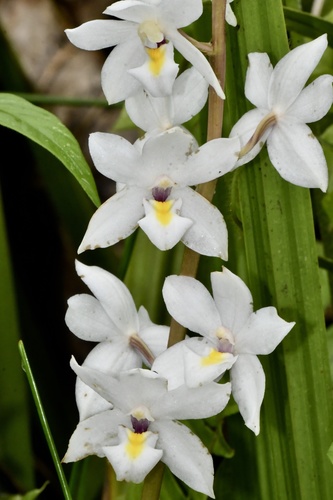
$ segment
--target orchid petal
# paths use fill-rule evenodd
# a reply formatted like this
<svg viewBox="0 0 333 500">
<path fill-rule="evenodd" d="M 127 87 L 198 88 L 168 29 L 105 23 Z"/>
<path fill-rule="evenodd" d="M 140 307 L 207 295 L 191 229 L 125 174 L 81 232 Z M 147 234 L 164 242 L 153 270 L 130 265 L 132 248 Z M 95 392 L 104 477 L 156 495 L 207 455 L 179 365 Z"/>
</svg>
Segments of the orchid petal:
<svg viewBox="0 0 333 500">
<path fill-rule="evenodd" d="M 332 105 L 333 99 L 333 85 L 332 87 L 333 77 L 330 75 L 322 75 L 315 80 L 304 89 L 302 91 L 294 103 L 288 108 L 288 120 L 294 117 L 297 121 L 305 123 L 311 123 L 319 120 L 327 114 Z"/>
<path fill-rule="evenodd" d="M 203 9 L 202 0 L 169 0 L 166 2 L 161 2 L 158 7 L 160 12 L 159 17 L 162 23 L 165 19 L 165 23 L 172 25 L 177 28 L 185 27 L 191 24 L 196 20 L 202 15 Z"/>
<path fill-rule="evenodd" d="M 154 19 L 156 14 L 154 6 L 146 2 L 138 0 L 124 0 L 115 2 L 111 5 L 106 8 L 103 13 L 108 15 L 117 17 L 126 21 L 131 21 L 136 23 L 140 23 L 148 19 Z"/>
<path fill-rule="evenodd" d="M 118 438 L 118 426 L 122 424 L 125 425 L 130 425 L 130 418 L 116 408 L 98 414 L 80 422 L 79 423 L 70 439 L 67 451 L 61 462 L 67 463 L 77 461 L 93 454 L 104 458 L 105 454 L 102 447 L 117 444 Z"/>
<path fill-rule="evenodd" d="M 234 398 L 238 405 L 241 414 L 244 420 L 246 426 L 258 436 L 260 429 L 260 408 L 263 400 L 265 388 L 265 375 L 259 359 L 253 355 L 241 355 L 231 369 L 231 375 L 232 393 Z"/>
<path fill-rule="evenodd" d="M 141 160 L 140 155 L 134 146 L 123 137 L 114 134 L 98 132 L 89 135 L 89 150 L 95 166 L 97 170 L 105 176 L 117 182 L 124 183 L 129 185 L 138 183 L 140 179 Z"/>
<path fill-rule="evenodd" d="M 176 123 L 171 119 L 172 113 L 172 96 L 158 97 L 153 97 L 144 89 L 140 89 L 138 93 L 133 96 L 126 99 L 125 104 L 126 110 L 133 123 L 145 131 L 151 131 L 157 129 L 165 130 L 172 127 Z"/>
<path fill-rule="evenodd" d="M 130 481 L 137 484 L 143 481 L 147 475 L 160 460 L 163 454 L 162 450 L 155 449 L 156 442 L 159 436 L 148 431 L 140 434 L 136 434 L 129 429 L 120 426 L 118 436 L 120 444 L 116 446 L 107 446 L 103 447 L 103 451 L 114 469 L 118 481 Z"/>
<path fill-rule="evenodd" d="M 214 498 L 213 485 L 214 471 L 212 458 L 207 449 L 196 435 L 191 432 L 186 426 L 178 422 L 168 421 L 164 421 L 156 423 L 152 423 L 150 427 L 158 432 L 158 436 L 157 447 L 163 449 L 163 456 L 161 460 L 167 465 L 172 473 L 186 484 L 195 490 L 201 492 Z"/>
<path fill-rule="evenodd" d="M 187 164 L 187 169 L 179 172 L 178 177 L 174 176 L 175 181 L 190 186 L 200 184 L 218 178 L 232 170 L 236 163 L 240 149 L 240 142 L 237 136 L 232 138 L 218 138 L 210 141 L 201 146 L 197 151 L 189 156 Z"/>
<path fill-rule="evenodd" d="M 167 349 L 168 340 L 169 336 L 169 327 L 160 325 L 152 325 L 141 329 L 139 335 L 140 337 L 150 349 L 154 357 L 156 357 Z"/>
<path fill-rule="evenodd" d="M 268 109 L 268 93 L 270 80 L 273 70 L 273 68 L 267 53 L 251 53 L 248 55 L 249 63 L 246 75 L 245 90 L 245 94 L 248 100 L 258 108 Z"/>
<path fill-rule="evenodd" d="M 112 341 L 99 343 L 91 351 L 86 358 L 82 366 L 101 371 L 106 374 L 115 375 L 121 370 L 128 370 L 133 368 L 142 366 L 142 358 L 133 349 L 129 347 L 128 343 L 125 338 L 119 337 Z M 79 378 L 77 377 L 75 391 L 76 401 L 81 421 L 95 414 L 110 408 L 112 405 L 86 384 Z"/>
<path fill-rule="evenodd" d="M 250 291 L 243 281 L 236 275 L 224 267 L 222 272 L 212 272 L 211 275 L 212 290 L 215 303 L 219 312 L 220 320 L 220 324 L 224 327 L 229 329 L 235 337 L 237 333 L 244 326 L 253 311 L 253 300 Z"/>
<path fill-rule="evenodd" d="M 173 106 L 174 112 L 173 125 L 180 125 L 190 120 L 194 116 L 199 113 L 207 101 L 208 93 L 208 84 L 202 74 L 197 71 L 193 66 L 192 68 L 185 70 L 175 81 L 173 89 Z"/>
<path fill-rule="evenodd" d="M 188 247 L 202 255 L 213 256 L 226 260 L 228 257 L 228 234 L 226 225 L 222 215 L 219 210 L 202 196 L 192 189 L 187 187 L 180 189 L 173 189 L 173 195 L 182 199 L 181 215 L 192 220 L 193 224 L 183 236 L 182 241 Z"/>
<path fill-rule="evenodd" d="M 299 186 L 311 188 L 320 188 L 324 193 L 327 189 L 328 181 L 328 174 L 326 160 L 321 146 L 319 142 L 314 136 L 311 130 L 306 124 L 290 122 L 286 120 L 280 119 L 274 128 L 267 141 L 267 148 L 270 159 L 272 163 L 282 177 L 289 182 Z"/>
<path fill-rule="evenodd" d="M 154 407 L 154 415 L 158 418 L 163 418 L 163 415 L 169 419 L 180 419 L 178 420 L 208 418 L 221 412 L 226 406 L 229 400 L 231 392 L 231 386 L 229 382 L 224 384 L 211 382 L 195 388 L 190 388 L 183 385 L 173 390 L 167 392 L 164 398 L 159 401 Z"/>
<path fill-rule="evenodd" d="M 139 330 L 139 323 L 135 304 L 129 291 L 125 285 L 115 276 L 101 268 L 96 266 L 88 266 L 76 261 L 76 270 L 78 274 L 99 301 L 115 326 L 125 337 L 135 333 Z"/>
<path fill-rule="evenodd" d="M 100 206 L 94 214 L 91 219 L 83 239 L 78 250 L 78 254 L 88 249 L 103 248 L 113 245 L 133 233 L 137 227 L 139 219 L 144 215 L 143 200 L 146 194 L 145 190 L 134 187 L 125 187 L 118 192 Z"/>
<path fill-rule="evenodd" d="M 327 46 L 327 35 L 324 34 L 310 42 L 300 45 L 292 50 L 277 63 L 272 74 L 269 90 L 268 102 L 270 109 L 277 105 L 278 110 L 285 111 L 296 99 L 320 60 Z"/>
<path fill-rule="evenodd" d="M 85 23 L 78 27 L 73 29 L 66 29 L 65 32 L 68 38 L 73 45 L 85 50 L 97 50 L 114 46 L 127 41 L 132 38 L 137 36 L 137 26 L 135 23 L 127 22 L 122 22 L 114 20 L 94 20 Z"/>
<path fill-rule="evenodd" d="M 78 294 L 68 299 L 68 308 L 66 312 L 65 319 L 66 324 L 70 331 L 80 338 L 87 341 L 99 342 L 109 340 L 115 335 L 119 334 L 119 331 L 109 317 L 98 300 L 90 295 L 86 294 Z"/>
<path fill-rule="evenodd" d="M 256 354 L 270 354 L 290 331 L 295 324 L 294 322 L 288 323 L 278 316 L 276 309 L 273 307 L 265 307 L 251 314 L 248 321 L 238 333 L 234 332 L 237 353 Z"/>
<path fill-rule="evenodd" d="M 225 18 L 226 22 L 230 25 L 234 27 L 238 26 L 237 25 L 237 21 L 236 17 L 231 8 L 229 4 L 230 3 L 234 0 L 228 0 L 226 5 Z"/>
<path fill-rule="evenodd" d="M 161 250 L 168 250 L 174 247 L 181 239 L 185 233 L 193 223 L 190 219 L 182 217 L 178 215 L 180 211 L 182 203 L 180 199 L 175 200 L 169 200 L 164 202 L 160 202 L 153 200 L 144 200 L 145 217 L 137 222 L 141 228 L 147 235 L 154 245 Z"/>
<path fill-rule="evenodd" d="M 226 97 L 217 78 L 213 70 L 208 61 L 202 53 L 190 42 L 184 37 L 176 30 L 171 30 L 168 35 L 169 39 L 173 42 L 174 47 L 183 55 L 185 59 L 189 61 L 204 77 L 208 83 L 212 86 L 219 97 L 223 99 Z"/>
<path fill-rule="evenodd" d="M 161 376 L 168 380 L 168 390 L 172 390 L 184 384 L 185 383 L 184 374 L 184 367 L 183 352 L 184 340 L 169 347 L 156 358 L 153 363 L 151 370 L 157 372 Z"/>
<path fill-rule="evenodd" d="M 268 114 L 267 110 L 255 108 L 244 114 L 233 127 L 230 133 L 230 137 L 235 137 L 236 135 L 239 139 L 242 147 L 244 147 L 254 133 L 257 127 L 263 118 Z M 268 128 L 264 133 L 260 140 L 250 151 L 250 152 L 243 156 L 237 161 L 236 165 L 237 167 L 247 163 L 253 159 L 258 155 L 264 144 L 268 136 L 271 132 L 272 128 Z"/>
<path fill-rule="evenodd" d="M 183 178 L 182 172 L 185 168 L 187 158 L 193 152 L 197 151 L 198 147 L 196 140 L 186 129 L 179 127 L 174 127 L 147 140 L 143 146 L 142 155 L 144 166 L 144 174 L 146 178 L 155 179 L 159 176 L 169 176 L 174 182 L 178 182 L 178 175 Z M 160 154 L 163 150 L 163 155 Z"/>
<path fill-rule="evenodd" d="M 128 73 L 138 80 L 143 87 L 154 97 L 163 97 L 171 94 L 174 82 L 176 78 L 179 68 L 178 64 L 174 63 L 173 45 L 169 42 L 157 48 L 145 48 L 148 55 L 142 65 L 128 70 Z"/>
<path fill-rule="evenodd" d="M 196 344 L 185 341 L 184 346 L 184 360 L 185 382 L 188 387 L 192 388 L 200 386 L 220 379 L 226 370 L 230 369 L 237 359 L 238 358 L 229 353 L 222 353 L 215 349 L 211 342 L 206 339 L 195 339 L 197 340 Z"/>
<path fill-rule="evenodd" d="M 213 299 L 203 284 L 191 277 L 173 275 L 166 277 L 162 291 L 163 297 L 169 314 L 178 322 L 193 332 L 198 333 L 206 337 L 211 337 L 215 338 L 215 332 L 220 327 L 221 323 L 219 314 Z"/>
<path fill-rule="evenodd" d="M 140 82 L 129 73 L 128 70 L 142 65 L 147 57 L 138 35 L 136 38 L 130 39 L 114 47 L 110 54 L 105 61 L 101 73 L 101 82 L 103 91 L 109 104 L 113 104 L 119 102 L 136 93 L 141 87 Z"/>
</svg>

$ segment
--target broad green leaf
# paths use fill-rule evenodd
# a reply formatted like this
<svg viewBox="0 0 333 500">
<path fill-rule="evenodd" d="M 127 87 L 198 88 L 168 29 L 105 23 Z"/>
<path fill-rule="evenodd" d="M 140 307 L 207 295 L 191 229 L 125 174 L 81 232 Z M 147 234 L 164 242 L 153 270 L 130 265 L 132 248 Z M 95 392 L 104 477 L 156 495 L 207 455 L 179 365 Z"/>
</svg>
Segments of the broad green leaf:
<svg viewBox="0 0 333 500">
<path fill-rule="evenodd" d="M 333 443 L 332 443 L 328 451 L 328 457 L 329 459 L 332 463 L 333 465 Z"/>
<path fill-rule="evenodd" d="M 68 170 L 72 173 L 86 193 L 97 207 L 100 203 L 99 198 L 91 171 L 84 157 L 77 141 L 70 131 L 56 116 L 49 112 L 30 103 L 24 99 L 15 95 L 6 93 L 0 93 L 0 124 L 16 131 L 24 135 L 49 151 L 61 161 Z"/>
<path fill-rule="evenodd" d="M 269 305 L 276 306 L 280 315 L 287 321 L 296 321 L 296 325 L 272 355 L 260 357 L 266 374 L 266 392 L 261 414 L 261 433 L 255 440 L 255 453 L 259 474 L 254 480 L 256 498 L 301 498 L 305 500 L 330 500 L 333 487 L 333 476 L 327 456 L 327 450 L 332 440 L 332 398 L 326 335 L 318 269 L 317 249 L 313 224 L 313 215 L 309 190 L 288 184 L 280 177 L 272 166 L 265 150 L 252 162 L 240 168 L 238 174 L 240 217 L 243 229 L 247 270 L 247 283 L 253 295 L 255 309 Z M 235 3 L 235 13 L 240 26 L 239 30 L 228 30 L 229 46 L 227 76 L 227 93 L 228 119 L 231 125 L 250 107 L 243 98 L 245 75 L 247 67 L 247 53 L 257 51 L 268 52 L 274 65 L 288 50 L 287 32 L 284 20 L 282 1 L 268 0 L 264 3 L 257 0 L 241 1 Z M 237 469 L 234 473 L 237 479 Z"/>
</svg>

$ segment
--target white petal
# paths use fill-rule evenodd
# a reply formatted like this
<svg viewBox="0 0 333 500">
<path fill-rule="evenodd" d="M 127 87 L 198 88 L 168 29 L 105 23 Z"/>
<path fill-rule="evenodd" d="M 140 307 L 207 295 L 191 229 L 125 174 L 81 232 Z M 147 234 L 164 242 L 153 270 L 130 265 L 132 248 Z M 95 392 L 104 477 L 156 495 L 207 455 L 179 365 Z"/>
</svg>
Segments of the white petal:
<svg viewBox="0 0 333 500">
<path fill-rule="evenodd" d="M 292 116 L 298 121 L 306 123 L 311 123 L 319 120 L 328 113 L 333 101 L 333 85 L 332 87 L 333 77 L 330 75 L 322 75 L 306 87 L 300 94 L 296 100 L 288 109 L 288 121 Z"/>
<path fill-rule="evenodd" d="M 101 371 L 104 373 L 116 376 L 120 370 L 127 370 L 142 366 L 142 359 L 140 355 L 136 353 L 134 349 L 130 347 L 124 338 L 118 337 L 112 341 L 99 343 L 91 351 L 86 358 L 82 366 Z M 79 378 L 77 378 L 75 391 L 76 401 L 80 416 L 80 421 L 109 408 L 113 406 L 87 385 Z"/>
<path fill-rule="evenodd" d="M 113 245 L 133 233 L 137 227 L 138 221 L 144 214 L 143 203 L 143 199 L 146 195 L 146 191 L 135 187 L 125 187 L 114 195 L 100 206 L 91 218 L 86 232 L 78 250 L 78 254 L 88 249 L 103 248 Z"/>
<path fill-rule="evenodd" d="M 237 136 L 232 138 L 219 138 L 209 141 L 199 148 L 199 150 L 189 156 L 186 166 L 187 168 L 177 174 L 180 178 L 174 178 L 176 181 L 189 186 L 200 184 L 218 178 L 232 170 L 236 163 L 240 149 L 240 142 Z M 183 179 L 180 177 L 183 173 Z"/>
<path fill-rule="evenodd" d="M 293 103 L 300 93 L 323 54 L 327 46 L 327 35 L 325 34 L 312 41 L 301 45 L 292 50 L 277 63 L 272 74 L 269 91 L 269 107 L 272 108 L 276 106 L 280 110 L 284 111 Z"/>
<path fill-rule="evenodd" d="M 254 133 L 257 127 L 261 121 L 268 113 L 268 111 L 264 109 L 253 109 L 243 115 L 236 123 L 233 127 L 230 133 L 230 137 L 238 136 L 242 147 L 244 147 Z M 257 156 L 262 148 L 266 140 L 272 129 L 270 127 L 263 135 L 260 140 L 252 149 L 249 153 L 239 159 L 236 164 L 237 167 L 247 163 Z"/>
<path fill-rule="evenodd" d="M 145 217 L 137 222 L 138 224 L 147 235 L 154 245 L 161 250 L 168 250 L 174 247 L 181 239 L 185 233 L 193 223 L 191 220 L 178 215 L 180 213 L 182 202 L 180 198 L 176 200 L 170 200 L 163 202 L 158 202 L 154 200 L 144 200 Z"/>
<path fill-rule="evenodd" d="M 185 70 L 175 81 L 173 89 L 173 102 L 174 114 L 173 125 L 179 125 L 185 123 L 201 111 L 207 100 L 208 94 L 208 84 L 202 74 L 197 71 L 193 66 L 192 68 Z"/>
<path fill-rule="evenodd" d="M 234 27 L 237 26 L 237 20 L 229 4 L 229 2 L 227 2 L 226 7 L 225 16 L 226 22 L 230 25 Z"/>
<path fill-rule="evenodd" d="M 65 317 L 65 321 L 70 331 L 80 338 L 87 341 L 99 342 L 111 339 L 115 335 L 119 334 L 119 332 L 108 316 L 98 300 L 90 295 L 84 294 L 79 294 L 72 297 L 68 300 L 68 308 Z"/>
<path fill-rule="evenodd" d="M 168 380 L 168 389 L 172 390 L 184 384 L 185 383 L 184 374 L 183 345 L 184 341 L 181 341 L 168 348 L 157 357 L 152 365 L 151 369 L 156 372 L 161 376 Z"/>
<path fill-rule="evenodd" d="M 167 381 L 150 370 L 142 369 L 136 369 L 120 372 L 116 378 L 96 370 L 78 365 L 72 356 L 70 363 L 72 369 L 83 381 L 116 407 L 122 410 L 124 414 L 129 414 L 139 406 L 144 406 L 149 410 L 157 404 L 159 400 L 164 398 L 167 391 Z"/>
<path fill-rule="evenodd" d="M 141 185 L 136 182 L 140 177 L 141 160 L 140 155 L 135 147 L 123 137 L 114 134 L 97 132 L 89 135 L 89 150 L 95 166 L 98 171 L 108 178 L 120 183 Z"/>
<path fill-rule="evenodd" d="M 201 282 L 191 277 L 173 275 L 166 277 L 162 291 L 163 297 L 169 314 L 178 322 L 193 332 L 209 337 L 215 338 L 215 332 L 220 327 L 221 323 L 220 317 L 214 301 L 208 291 Z"/>
<path fill-rule="evenodd" d="M 282 177 L 289 182 L 299 186 L 311 188 L 320 188 L 324 193 L 327 189 L 328 181 L 328 173 L 326 161 L 321 145 L 307 125 L 280 119 L 269 136 L 267 142 L 267 148 L 270 159 L 272 163 Z"/>
<path fill-rule="evenodd" d="M 248 321 L 240 331 L 235 335 L 236 347 L 237 353 L 258 354 L 270 354 L 283 339 L 295 324 L 294 322 L 288 323 L 278 316 L 276 309 L 273 307 L 267 307 L 259 310 L 254 313 L 249 317 Z"/>
<path fill-rule="evenodd" d="M 101 268 L 96 266 L 88 266 L 76 261 L 76 270 L 78 274 L 100 302 L 110 319 L 117 329 L 119 333 L 126 337 L 134 333 L 137 333 L 139 329 L 139 322 L 134 301 L 127 287 L 115 276 Z"/>
<path fill-rule="evenodd" d="M 201 492 L 214 499 L 213 485 L 214 471 L 212 458 L 207 449 L 196 435 L 195 435 L 184 425 L 178 422 L 166 421 L 151 424 L 151 428 L 156 429 L 159 437 L 157 443 L 158 448 L 163 449 L 163 455 L 162 460 L 169 468 L 174 475 L 183 481 L 194 490 Z"/>
<path fill-rule="evenodd" d="M 62 462 L 67 463 L 80 460 L 90 455 L 96 455 L 103 458 L 105 455 L 102 448 L 105 446 L 116 444 L 118 439 L 118 426 L 121 424 L 126 425 L 130 425 L 130 418 L 117 409 L 112 409 L 93 416 L 79 423 L 70 439 L 68 448 Z"/>
<path fill-rule="evenodd" d="M 105 9 L 104 14 L 117 17 L 125 20 L 132 21 L 136 23 L 140 23 L 148 19 L 154 19 L 156 12 L 153 5 L 148 2 L 143 1 L 139 0 L 121 0 L 123 1 L 118 1 L 109 6 Z"/>
<path fill-rule="evenodd" d="M 144 89 L 140 89 L 138 93 L 133 96 L 126 99 L 125 104 L 126 110 L 131 120 L 140 128 L 145 131 L 151 131 L 156 129 L 165 130 L 173 126 L 175 121 L 171 119 L 172 114 L 172 107 L 171 96 L 161 97 L 153 97 Z"/>
<path fill-rule="evenodd" d="M 229 400 L 231 393 L 231 386 L 229 382 L 224 384 L 212 382 L 201 385 L 200 387 L 191 388 L 183 385 L 173 390 L 169 391 L 164 399 L 160 403 L 159 408 L 155 410 L 155 414 L 162 418 L 164 414 L 167 418 L 183 420 L 190 419 L 200 419 L 210 417 L 219 413 L 225 408 Z"/>
<path fill-rule="evenodd" d="M 137 25 L 129 22 L 121 22 L 114 20 L 94 20 L 83 24 L 77 28 L 64 30 L 71 43 L 82 49 L 89 50 L 97 50 L 113 46 L 125 42 L 130 38 L 136 36 L 137 32 Z"/>
<path fill-rule="evenodd" d="M 146 59 L 142 65 L 128 70 L 128 73 L 138 80 L 141 85 L 154 97 L 161 97 L 170 95 L 172 92 L 172 88 L 180 66 L 174 62 L 173 46 L 170 42 L 157 48 L 146 49 Z"/>
<path fill-rule="evenodd" d="M 139 335 L 149 348 L 151 351 L 154 357 L 156 357 L 160 354 L 166 350 L 168 342 L 169 334 L 169 327 L 160 325 L 151 325 L 153 326 L 146 327 L 140 330 Z"/>
<path fill-rule="evenodd" d="M 162 450 L 155 449 L 156 442 L 159 436 L 148 431 L 140 434 L 136 434 L 127 428 L 119 427 L 119 440 L 120 444 L 116 446 L 109 446 L 102 448 L 105 455 L 111 464 L 115 472 L 118 481 L 126 480 L 137 484 L 142 482 L 146 476 L 160 460 L 163 454 Z"/>
<path fill-rule="evenodd" d="M 128 70 L 141 65 L 144 63 L 146 56 L 143 46 L 138 36 L 114 47 L 110 54 L 107 58 L 103 66 L 101 74 L 101 82 L 103 91 L 109 104 L 113 104 L 119 102 L 136 93 L 141 87 L 139 81 L 130 74 Z"/>
<path fill-rule="evenodd" d="M 219 312 L 221 325 L 231 331 L 233 335 L 236 335 L 239 330 L 246 324 L 253 310 L 253 300 L 250 291 L 243 281 L 236 275 L 224 267 L 223 268 L 223 272 L 211 272 L 211 279 L 213 295 L 216 306 Z"/>
<path fill-rule="evenodd" d="M 186 129 L 179 127 L 175 127 L 148 139 L 145 143 L 142 150 L 142 156 L 144 164 L 144 174 L 146 179 L 151 179 L 151 183 L 156 182 L 160 176 L 168 176 L 173 182 L 179 182 L 178 177 L 182 180 L 184 176 L 182 172 L 186 169 L 186 162 L 190 154 L 198 150 L 198 145 L 196 140 L 193 135 L 189 133 Z M 163 150 L 163 155 L 160 154 Z"/>
<path fill-rule="evenodd" d="M 194 388 L 220 379 L 226 370 L 230 369 L 231 367 L 238 358 L 229 353 L 218 352 L 208 339 L 197 339 L 196 343 L 185 341 L 184 348 L 184 360 L 185 382 L 188 387 Z"/>
<path fill-rule="evenodd" d="M 203 9 L 202 0 L 169 0 L 166 2 L 160 2 L 159 9 L 159 16 L 162 22 L 165 18 L 165 20 L 168 24 L 172 25 L 177 28 L 183 27 L 193 23 L 196 20 L 202 15 Z"/>
<path fill-rule="evenodd" d="M 173 195 L 181 197 L 183 204 L 182 203 L 181 215 L 193 220 L 193 224 L 183 236 L 182 240 L 185 245 L 202 255 L 213 256 L 226 260 L 228 257 L 228 235 L 226 225 L 222 215 L 219 210 L 202 196 L 190 188 L 173 189 Z"/>
<path fill-rule="evenodd" d="M 168 35 L 170 40 L 173 42 L 174 47 L 203 75 L 206 80 L 214 89 L 218 96 L 224 99 L 225 97 L 224 93 L 218 80 L 208 61 L 202 53 L 190 42 L 184 37 L 176 30 L 174 30 Z"/>
<path fill-rule="evenodd" d="M 144 306 L 140 306 L 138 310 L 138 314 L 140 326 L 140 330 L 153 326 L 154 324 L 150 319 L 149 314 L 147 310 Z"/>
<path fill-rule="evenodd" d="M 249 63 L 246 75 L 245 90 L 245 94 L 248 100 L 257 107 L 260 108 L 268 109 L 268 92 L 270 79 L 273 71 L 273 68 L 267 53 L 251 53 L 248 55 Z"/>
<path fill-rule="evenodd" d="M 263 400 L 265 388 L 265 375 L 259 359 L 253 355 L 240 355 L 231 369 L 231 375 L 232 393 L 234 398 L 238 405 L 241 414 L 244 420 L 246 426 L 258 436 L 260 429 L 260 408 Z"/>
</svg>

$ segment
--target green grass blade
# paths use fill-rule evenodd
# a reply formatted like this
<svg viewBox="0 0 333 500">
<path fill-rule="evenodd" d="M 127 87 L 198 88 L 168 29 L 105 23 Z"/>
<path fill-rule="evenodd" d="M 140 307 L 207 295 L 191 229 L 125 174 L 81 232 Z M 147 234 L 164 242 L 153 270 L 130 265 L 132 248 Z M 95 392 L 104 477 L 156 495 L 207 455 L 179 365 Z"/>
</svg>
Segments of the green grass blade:
<svg viewBox="0 0 333 500">
<path fill-rule="evenodd" d="M 66 500 L 72 500 L 72 498 L 67 482 L 55 445 L 47 420 L 42 404 L 34 378 L 32 372 L 28 358 L 26 354 L 23 342 L 20 339 L 19 344 L 19 351 L 21 356 L 23 369 L 26 373 L 31 391 L 36 405 L 37 410 L 44 433 L 56 470 L 63 493 Z"/>
</svg>

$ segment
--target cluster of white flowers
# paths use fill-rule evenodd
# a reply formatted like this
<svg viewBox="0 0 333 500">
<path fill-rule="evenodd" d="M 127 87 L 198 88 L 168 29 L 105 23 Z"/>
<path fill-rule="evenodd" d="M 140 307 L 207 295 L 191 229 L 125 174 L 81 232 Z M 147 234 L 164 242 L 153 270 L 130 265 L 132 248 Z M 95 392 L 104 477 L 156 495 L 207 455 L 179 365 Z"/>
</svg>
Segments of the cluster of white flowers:
<svg viewBox="0 0 333 500">
<path fill-rule="evenodd" d="M 227 228 L 221 212 L 191 187 L 220 177 L 254 158 L 266 141 L 271 162 L 285 180 L 301 186 L 327 188 L 327 167 L 321 147 L 306 124 L 322 118 L 332 105 L 332 76 L 325 74 L 303 88 L 327 46 L 326 34 L 291 51 L 273 69 L 266 54 L 250 53 L 245 89 L 246 98 L 257 107 L 244 115 L 233 128 L 230 137 L 212 140 L 201 146 L 183 125 L 204 107 L 210 84 L 220 98 L 224 98 L 223 90 L 206 58 L 178 30 L 199 18 L 202 13 L 202 0 L 119 0 L 104 11 L 114 19 L 92 21 L 66 32 L 72 43 L 86 50 L 113 47 L 102 69 L 102 87 L 109 104 L 124 100 L 129 118 L 146 133 L 133 144 L 118 135 L 97 132 L 90 135 L 89 144 L 92 159 L 99 172 L 117 183 L 117 192 L 98 209 L 91 220 L 78 251 L 112 245 L 132 234 L 139 225 L 159 250 L 171 249 L 180 241 L 198 253 L 228 259 Z M 224 410 L 232 393 L 247 427 L 258 435 L 260 410 L 265 391 L 265 376 L 257 355 L 270 354 L 293 327 L 294 323 L 284 321 L 271 306 L 254 312 L 251 293 L 243 281 L 226 268 L 211 274 L 212 295 L 197 279 L 183 276 L 167 276 L 163 289 L 163 296 L 167 310 L 175 320 L 192 332 L 186 339 L 168 348 L 169 327 L 153 324 L 143 306 L 137 311 L 130 292 L 120 280 L 105 270 L 76 261 L 77 273 L 94 295 L 80 294 L 69 299 L 66 322 L 70 330 L 81 339 L 97 343 L 80 367 L 73 357 L 71 366 L 77 376 L 76 397 L 80 421 L 70 440 L 63 462 L 77 461 L 92 454 L 109 459 L 118 479 L 139 483 L 159 461 L 164 462 L 174 474 L 192 488 L 213 497 L 213 459 L 197 436 L 177 420 L 207 418 Z M 174 47 L 193 65 L 178 76 L 178 67 L 173 58 Z M 235 26 L 236 20 L 228 3 L 226 21 Z M 220 383 L 226 370 L 230 370 L 230 382 Z"/>
</svg>

